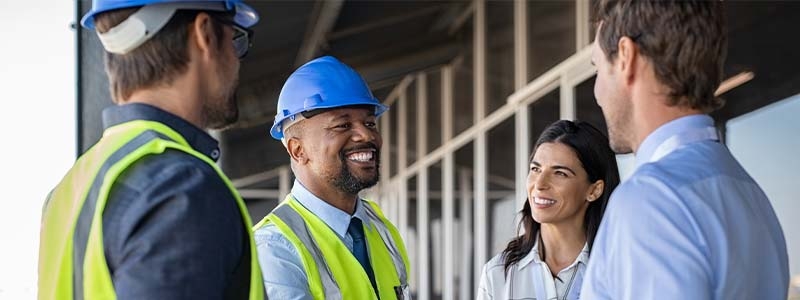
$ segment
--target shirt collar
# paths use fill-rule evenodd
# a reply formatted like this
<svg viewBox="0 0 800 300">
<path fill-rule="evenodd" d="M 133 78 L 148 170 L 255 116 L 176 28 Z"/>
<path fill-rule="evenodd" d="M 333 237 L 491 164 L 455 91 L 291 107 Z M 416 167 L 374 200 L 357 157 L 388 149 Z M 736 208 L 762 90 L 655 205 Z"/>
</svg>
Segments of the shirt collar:
<svg viewBox="0 0 800 300">
<path fill-rule="evenodd" d="M 714 126 L 714 121 L 710 116 L 703 114 L 697 114 L 678 118 L 664 124 L 659 127 L 644 139 L 635 155 L 636 165 L 637 167 L 649 162 L 655 153 L 657 148 L 668 139 L 674 136 L 679 135 L 687 131 L 699 128 Z"/>
<path fill-rule="evenodd" d="M 169 127 L 174 130 L 183 137 L 192 148 L 205 155 L 215 161 L 219 159 L 220 155 L 220 151 L 218 142 L 206 132 L 183 119 L 177 116 L 153 106 L 140 103 L 131 103 L 129 104 L 112 106 L 104 109 L 102 114 L 104 129 L 117 125 L 136 120 L 143 120 L 159 122 Z"/>
<path fill-rule="evenodd" d="M 533 247 L 529 253 L 518 262 L 518 268 L 521 269 L 525 267 L 531 263 L 544 263 L 540 258 L 538 249 L 539 243 L 539 238 L 537 233 L 537 237 Z M 574 262 L 569 266 L 564 269 L 569 269 L 577 263 L 588 264 L 589 253 L 588 242 L 587 242 Z"/>
<path fill-rule="evenodd" d="M 331 205 L 318 197 L 308 190 L 300 181 L 296 179 L 292 188 L 291 194 L 298 202 L 328 225 L 336 234 L 343 238 L 346 234 L 352 218 L 359 218 L 368 228 L 372 225 L 366 213 L 363 201 L 357 200 L 355 212 L 352 216 L 345 212 Z"/>
</svg>

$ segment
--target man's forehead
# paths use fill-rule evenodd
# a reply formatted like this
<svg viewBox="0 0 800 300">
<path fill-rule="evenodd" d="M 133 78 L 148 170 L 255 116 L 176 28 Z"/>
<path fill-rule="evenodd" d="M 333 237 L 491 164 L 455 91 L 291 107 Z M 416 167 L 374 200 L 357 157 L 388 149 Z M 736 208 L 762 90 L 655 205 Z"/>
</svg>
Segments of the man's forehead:
<svg viewBox="0 0 800 300">
<path fill-rule="evenodd" d="M 341 107 L 326 109 L 322 109 L 319 111 L 314 111 L 314 115 L 322 119 L 354 118 L 357 117 L 359 118 L 374 117 L 374 106 L 348 106 L 346 107 Z"/>
</svg>

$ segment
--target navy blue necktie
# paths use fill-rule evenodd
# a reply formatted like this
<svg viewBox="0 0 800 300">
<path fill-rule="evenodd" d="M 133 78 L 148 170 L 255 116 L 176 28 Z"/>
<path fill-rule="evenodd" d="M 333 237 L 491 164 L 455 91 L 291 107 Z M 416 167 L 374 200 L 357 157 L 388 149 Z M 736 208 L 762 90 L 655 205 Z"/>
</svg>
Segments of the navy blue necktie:
<svg viewBox="0 0 800 300">
<path fill-rule="evenodd" d="M 353 254 L 359 262 L 367 274 L 377 295 L 378 292 L 373 271 L 369 259 L 362 223 L 360 219 L 353 217 L 347 231 L 353 240 Z"/>
</svg>

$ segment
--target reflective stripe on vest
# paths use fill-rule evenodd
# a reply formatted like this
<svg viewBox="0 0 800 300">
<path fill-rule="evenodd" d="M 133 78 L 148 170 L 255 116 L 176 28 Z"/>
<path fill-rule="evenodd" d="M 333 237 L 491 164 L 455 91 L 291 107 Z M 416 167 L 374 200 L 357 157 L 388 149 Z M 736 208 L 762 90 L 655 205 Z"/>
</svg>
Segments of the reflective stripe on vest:
<svg viewBox="0 0 800 300">
<path fill-rule="evenodd" d="M 320 274 L 320 278 L 323 289 L 323 294 L 329 298 L 335 300 L 341 300 L 342 296 L 338 286 L 335 282 L 331 271 L 324 259 L 324 255 L 315 241 L 312 236 L 302 217 L 293 209 L 287 205 L 281 205 L 272 212 L 289 226 L 288 227 L 293 229 L 297 237 L 308 250 L 309 254 L 313 257 L 313 261 L 316 265 L 317 269 Z"/>
<path fill-rule="evenodd" d="M 255 230 L 267 223 L 274 223 L 298 251 L 308 278 L 311 294 L 316 299 L 375 299 L 375 293 L 362 267 L 337 235 L 328 226 L 299 203 L 291 194 L 284 201 L 257 225 Z M 396 291 L 407 291 L 407 279 L 408 259 L 398 232 L 382 215 L 375 204 L 366 200 L 362 200 L 371 224 L 372 230 L 365 224 L 365 233 L 367 240 L 370 259 L 374 270 L 381 300 L 398 299 Z M 385 272 L 392 269 L 396 272 Z"/>
<path fill-rule="evenodd" d="M 250 227 L 251 222 L 244 203 L 230 182 L 213 161 L 190 147 L 183 137 L 166 125 L 155 122 L 138 120 L 117 125 L 106 129 L 101 140 L 78 159 L 74 166 L 49 196 L 43 212 L 39 264 L 39 299 L 115 299 L 116 295 L 105 258 L 103 242 L 102 217 L 110 190 L 117 177 L 139 159 L 147 155 L 161 153 L 170 148 L 185 152 L 200 159 L 211 166 L 230 189 L 240 210 L 245 226 Z M 263 283 L 252 234 L 248 231 L 250 251 L 250 299 L 263 299 Z"/>
</svg>

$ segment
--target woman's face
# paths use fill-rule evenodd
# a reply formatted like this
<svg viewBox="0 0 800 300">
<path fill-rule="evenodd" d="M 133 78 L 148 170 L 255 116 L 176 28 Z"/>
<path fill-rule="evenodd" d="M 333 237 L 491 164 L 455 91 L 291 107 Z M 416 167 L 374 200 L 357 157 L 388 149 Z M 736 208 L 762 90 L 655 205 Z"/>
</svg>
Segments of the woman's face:
<svg viewBox="0 0 800 300">
<path fill-rule="evenodd" d="M 590 202 L 596 200 L 602 193 L 602 179 L 594 183 L 589 182 L 588 175 L 573 149 L 565 144 L 557 143 L 543 143 L 537 149 L 530 164 L 527 185 L 528 197 L 532 211 L 533 219 L 540 223 L 558 224 L 571 223 L 578 225 L 583 225 L 584 216 Z"/>
</svg>

